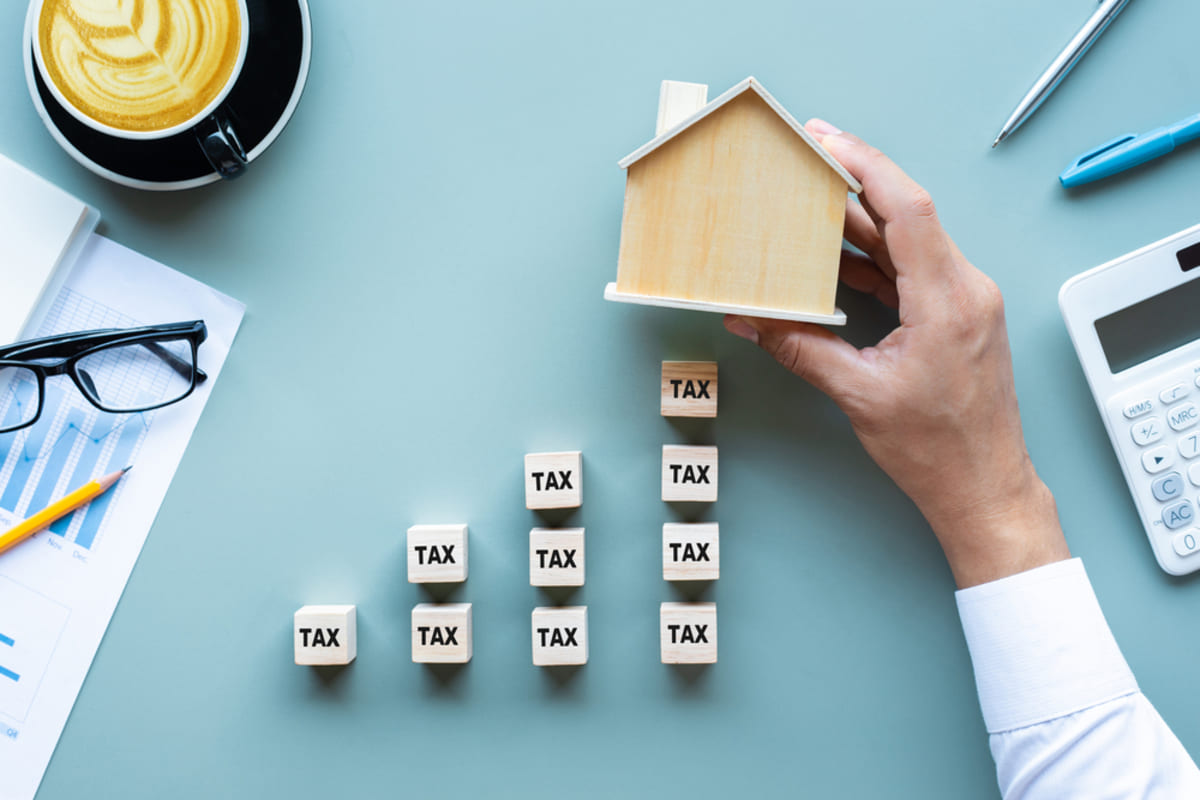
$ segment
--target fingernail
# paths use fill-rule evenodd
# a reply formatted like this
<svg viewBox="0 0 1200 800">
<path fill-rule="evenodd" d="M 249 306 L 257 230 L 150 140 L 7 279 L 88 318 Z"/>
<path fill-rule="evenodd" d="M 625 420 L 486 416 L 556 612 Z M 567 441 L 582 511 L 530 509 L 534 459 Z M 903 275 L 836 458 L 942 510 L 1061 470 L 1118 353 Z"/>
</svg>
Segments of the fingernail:
<svg viewBox="0 0 1200 800">
<path fill-rule="evenodd" d="M 805 126 L 811 132 L 820 135 L 835 135 L 844 132 L 828 122 L 818 118 L 813 118 L 808 121 Z"/>
<path fill-rule="evenodd" d="M 726 328 L 730 332 L 757 345 L 759 338 L 759 333 L 748 323 L 743 318 L 730 319 L 726 324 Z"/>
</svg>

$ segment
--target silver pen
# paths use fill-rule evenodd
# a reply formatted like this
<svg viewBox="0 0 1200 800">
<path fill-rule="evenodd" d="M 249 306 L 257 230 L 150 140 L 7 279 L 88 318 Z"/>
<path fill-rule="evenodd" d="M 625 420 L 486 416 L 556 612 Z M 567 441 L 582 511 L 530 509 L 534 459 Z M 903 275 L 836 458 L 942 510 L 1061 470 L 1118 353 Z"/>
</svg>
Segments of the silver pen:
<svg viewBox="0 0 1200 800">
<path fill-rule="evenodd" d="M 1044 72 L 1027 93 L 1005 123 L 993 143 L 993 148 L 1008 137 L 1038 108 L 1127 4 L 1130 0 L 1101 0 L 1100 8 L 1095 12 Z"/>
</svg>

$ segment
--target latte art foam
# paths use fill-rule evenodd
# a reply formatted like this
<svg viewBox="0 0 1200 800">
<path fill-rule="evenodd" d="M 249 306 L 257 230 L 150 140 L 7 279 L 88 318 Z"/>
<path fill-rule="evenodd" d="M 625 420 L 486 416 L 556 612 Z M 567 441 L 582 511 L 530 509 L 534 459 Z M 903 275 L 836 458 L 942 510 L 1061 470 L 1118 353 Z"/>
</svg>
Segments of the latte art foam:
<svg viewBox="0 0 1200 800">
<path fill-rule="evenodd" d="M 38 37 L 46 76 L 73 107 L 91 120 L 122 130 L 138 132 L 165 130 L 190 120 L 216 100 L 232 77 L 239 59 L 243 20 L 238 0 L 45 0 L 38 23 Z"/>
</svg>

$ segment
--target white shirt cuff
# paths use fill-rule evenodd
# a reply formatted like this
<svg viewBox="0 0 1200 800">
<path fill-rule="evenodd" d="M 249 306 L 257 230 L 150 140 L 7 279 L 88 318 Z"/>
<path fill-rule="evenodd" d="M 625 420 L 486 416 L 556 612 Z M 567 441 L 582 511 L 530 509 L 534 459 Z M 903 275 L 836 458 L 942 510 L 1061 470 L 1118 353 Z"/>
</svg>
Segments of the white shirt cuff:
<svg viewBox="0 0 1200 800">
<path fill-rule="evenodd" d="M 987 730 L 992 734 L 1041 723 L 1138 691 L 1137 684 L 1109 629 L 1079 558 L 1054 563 L 956 592 L 958 608 L 974 668 L 978 692 Z"/>
</svg>

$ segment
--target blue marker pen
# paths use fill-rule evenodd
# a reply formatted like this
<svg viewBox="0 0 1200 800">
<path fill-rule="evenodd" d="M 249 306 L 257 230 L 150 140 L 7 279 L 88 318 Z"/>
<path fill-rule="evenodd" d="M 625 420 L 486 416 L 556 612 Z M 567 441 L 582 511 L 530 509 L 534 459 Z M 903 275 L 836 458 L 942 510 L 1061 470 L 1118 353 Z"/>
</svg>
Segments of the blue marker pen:
<svg viewBox="0 0 1200 800">
<path fill-rule="evenodd" d="M 1064 187 L 1073 187 L 1104 178 L 1170 153 L 1179 145 L 1200 137 L 1200 113 L 1168 127 L 1161 127 L 1144 134 L 1128 134 L 1112 140 L 1081 156 L 1060 174 L 1059 179 Z"/>
</svg>

